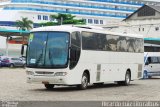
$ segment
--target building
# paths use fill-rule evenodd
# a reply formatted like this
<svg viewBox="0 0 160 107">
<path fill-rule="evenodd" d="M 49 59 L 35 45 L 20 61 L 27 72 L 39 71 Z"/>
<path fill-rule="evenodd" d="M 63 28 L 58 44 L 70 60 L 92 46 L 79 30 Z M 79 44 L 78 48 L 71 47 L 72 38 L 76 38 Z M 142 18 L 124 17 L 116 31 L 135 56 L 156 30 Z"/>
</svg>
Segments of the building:
<svg viewBox="0 0 160 107">
<path fill-rule="evenodd" d="M 114 31 L 113 30 L 118 32 L 129 33 L 135 33 L 139 34 L 144 35 L 145 41 L 146 51 L 159 51 L 160 53 L 160 5 L 144 5 L 136 11 L 130 15 L 125 19 L 123 21 L 120 25 L 110 30 Z"/>
<path fill-rule="evenodd" d="M 124 19 L 131 14 L 141 7 L 145 4 L 157 4 L 158 2 L 149 1 L 143 0 L 9 0 L 2 0 L 0 4 L 1 9 L 0 12 L 0 26 L 3 27 L 11 28 L 15 25 L 15 21 L 21 19 L 21 17 L 27 17 L 34 22 L 34 27 L 36 27 L 38 22 L 39 23 L 50 21 L 54 20 L 50 18 L 50 15 L 56 13 L 69 13 L 74 15 L 78 18 L 83 19 L 85 20 L 87 24 L 96 25 L 107 25 L 112 23 L 116 23 Z"/>
<path fill-rule="evenodd" d="M 34 22 L 34 27 L 38 27 L 38 23 L 52 21 L 54 20 L 50 18 L 50 15 L 58 13 L 68 13 L 76 16 L 76 18 L 80 19 L 84 19 L 88 25 L 94 25 L 103 26 L 115 24 L 120 22 L 133 13 L 145 4 L 150 4 L 155 5 L 153 4 L 158 4 L 159 2 L 150 1 L 146 0 L 1 0 L 0 3 L 0 29 L 18 29 L 14 26 L 16 25 L 16 20 L 21 20 L 21 17 L 27 17 Z M 6 42 L 4 42 L 5 38 L 0 38 L 0 42 L 1 42 L 0 46 L 1 50 L 3 47 L 3 52 L 5 52 Z M 17 49 L 19 53 L 21 45 L 13 45 L 13 44 L 8 46 L 9 50 L 13 49 Z M 14 55 L 12 54 L 8 53 L 10 54 L 8 55 Z M 10 53 L 14 53 L 16 52 L 12 52 Z"/>
</svg>

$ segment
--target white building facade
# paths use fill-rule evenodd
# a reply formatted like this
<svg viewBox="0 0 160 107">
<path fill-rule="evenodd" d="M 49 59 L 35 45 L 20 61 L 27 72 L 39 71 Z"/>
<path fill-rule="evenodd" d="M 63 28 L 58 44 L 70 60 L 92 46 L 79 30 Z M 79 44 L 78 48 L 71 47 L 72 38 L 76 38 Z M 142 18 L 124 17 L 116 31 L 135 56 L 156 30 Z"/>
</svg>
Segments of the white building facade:
<svg viewBox="0 0 160 107">
<path fill-rule="evenodd" d="M 137 33 L 143 35 L 144 35 L 145 38 L 160 38 L 160 6 L 148 5 L 146 5 L 142 7 L 134 13 L 132 14 L 122 22 L 120 23 L 119 27 L 111 29 L 119 32 L 130 33 Z"/>
<path fill-rule="evenodd" d="M 15 26 L 15 24 L 16 20 L 20 20 L 22 16 L 23 17 L 27 17 L 34 22 L 34 27 L 37 27 L 39 23 L 51 21 L 54 20 L 50 18 L 51 13 L 52 14 L 59 13 L 68 13 L 76 16 L 76 18 L 83 19 L 85 20 L 87 24 L 96 25 L 102 25 L 100 26 L 107 25 L 112 23 L 116 23 L 120 21 L 121 21 L 134 12 L 139 8 L 145 4 L 157 4 L 158 2 L 149 1 L 141 0 L 78 0 L 28 0 L 3 0 L 0 4 L 1 9 L 0 10 L 0 26 L 3 27 L 11 28 Z"/>
<path fill-rule="evenodd" d="M 114 27 L 111 29 L 109 30 L 123 33 L 134 33 L 143 35 L 145 39 L 145 50 L 148 51 L 156 51 L 160 52 L 160 6 L 158 5 L 145 5 L 139 9 L 128 17 L 116 27 Z"/>
<path fill-rule="evenodd" d="M 34 27 L 38 27 L 40 25 L 37 23 L 49 22 L 47 21 L 52 21 L 54 20 L 50 18 L 50 15 L 60 13 L 64 13 L 64 14 L 68 13 L 76 16 L 77 19 L 84 19 L 88 25 L 105 26 L 116 24 L 120 22 L 126 18 L 128 16 L 134 12 L 145 4 L 157 4 L 158 2 L 143 0 L 1 0 L 0 3 L 0 29 L 18 29 L 14 26 L 16 26 L 16 22 L 17 20 L 21 20 L 22 17 L 26 17 L 34 22 Z M 13 56 L 13 52 L 18 54 L 14 55 L 15 56 L 20 56 L 20 51 L 21 45 L 12 44 L 8 46 L 9 50 L 15 49 L 13 50 L 15 51 L 9 52 L 9 56 Z M 4 55 L 5 53 L 6 43 L 5 38 L 0 37 L 0 49 L 3 49 L 3 51 L 0 50 Z"/>
</svg>

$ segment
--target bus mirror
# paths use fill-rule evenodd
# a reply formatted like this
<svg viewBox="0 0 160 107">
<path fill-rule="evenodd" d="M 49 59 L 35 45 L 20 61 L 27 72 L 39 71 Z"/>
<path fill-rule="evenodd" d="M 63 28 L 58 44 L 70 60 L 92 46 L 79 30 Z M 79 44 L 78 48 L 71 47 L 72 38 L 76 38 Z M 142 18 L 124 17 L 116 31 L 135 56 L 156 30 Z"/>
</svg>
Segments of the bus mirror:
<svg viewBox="0 0 160 107">
<path fill-rule="evenodd" d="M 23 44 L 21 48 L 21 56 L 24 56 L 25 48 L 26 48 L 27 50 L 28 44 Z M 26 46 L 27 47 L 25 47 L 25 46 Z"/>
<path fill-rule="evenodd" d="M 22 45 L 21 50 L 21 56 L 23 56 L 24 52 L 24 45 Z"/>
</svg>

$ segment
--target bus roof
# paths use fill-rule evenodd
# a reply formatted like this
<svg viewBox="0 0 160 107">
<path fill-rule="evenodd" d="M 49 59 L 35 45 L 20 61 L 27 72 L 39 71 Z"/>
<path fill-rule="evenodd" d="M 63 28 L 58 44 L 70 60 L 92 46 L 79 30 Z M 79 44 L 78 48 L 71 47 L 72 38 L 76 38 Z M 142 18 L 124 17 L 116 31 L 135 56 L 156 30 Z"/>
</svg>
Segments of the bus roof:
<svg viewBox="0 0 160 107">
<path fill-rule="evenodd" d="M 34 28 L 31 32 L 46 31 L 61 31 L 66 32 L 81 31 L 86 31 L 90 32 L 99 33 L 109 34 L 123 36 L 130 37 L 143 38 L 143 36 L 141 35 L 134 34 L 120 33 L 107 31 L 106 29 L 100 27 L 86 26 L 80 26 L 66 25 L 61 25 L 57 26 L 50 26 L 44 27 Z"/>
</svg>

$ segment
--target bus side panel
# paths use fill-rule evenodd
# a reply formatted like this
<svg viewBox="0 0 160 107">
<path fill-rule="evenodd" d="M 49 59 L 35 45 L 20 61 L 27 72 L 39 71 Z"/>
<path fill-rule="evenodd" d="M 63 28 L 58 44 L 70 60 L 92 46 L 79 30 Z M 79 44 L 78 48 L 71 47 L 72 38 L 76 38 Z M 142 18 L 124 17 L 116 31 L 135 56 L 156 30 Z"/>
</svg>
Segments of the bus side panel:
<svg viewBox="0 0 160 107">
<path fill-rule="evenodd" d="M 137 79 L 138 71 L 138 69 L 137 64 L 103 64 L 101 75 L 101 81 L 107 82 L 108 81 L 124 81 L 125 79 L 125 75 L 127 70 L 130 69 L 131 73 L 131 80 L 136 79 Z"/>
<path fill-rule="evenodd" d="M 95 82 L 96 78 L 96 64 L 92 64 L 84 63 L 79 62 L 75 68 L 69 71 L 69 78 L 68 76 L 69 80 L 68 78 L 70 84 L 81 84 L 81 82 L 82 76 L 85 71 L 89 71 L 90 77 L 89 76 L 90 80 L 90 83 L 95 83 L 96 81 Z"/>
</svg>

